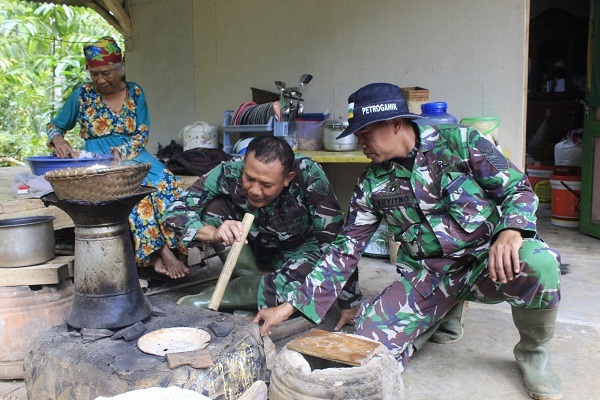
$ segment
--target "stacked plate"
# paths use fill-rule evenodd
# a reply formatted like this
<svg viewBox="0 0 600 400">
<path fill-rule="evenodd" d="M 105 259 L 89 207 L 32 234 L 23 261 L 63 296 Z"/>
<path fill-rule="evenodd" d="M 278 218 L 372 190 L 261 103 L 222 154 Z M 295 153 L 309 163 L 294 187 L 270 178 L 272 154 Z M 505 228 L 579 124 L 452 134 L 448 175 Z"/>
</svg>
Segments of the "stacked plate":
<svg viewBox="0 0 600 400">
<path fill-rule="evenodd" d="M 267 103 L 258 105 L 253 102 L 247 102 L 240 105 L 234 112 L 232 120 L 234 125 L 263 125 L 268 123 L 271 117 L 275 116 L 275 112 L 273 108 L 273 103 Z"/>
</svg>

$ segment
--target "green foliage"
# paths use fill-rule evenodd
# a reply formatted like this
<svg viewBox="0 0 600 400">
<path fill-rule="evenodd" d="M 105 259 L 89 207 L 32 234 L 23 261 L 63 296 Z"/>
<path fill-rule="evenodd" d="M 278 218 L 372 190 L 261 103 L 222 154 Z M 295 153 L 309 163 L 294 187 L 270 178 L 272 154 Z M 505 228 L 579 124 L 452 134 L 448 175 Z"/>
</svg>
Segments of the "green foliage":
<svg viewBox="0 0 600 400">
<path fill-rule="evenodd" d="M 49 150 L 46 144 L 46 125 L 58 111 L 67 97 L 78 86 L 89 79 L 85 66 L 83 54 L 83 46 L 105 35 L 113 36 L 117 41 L 122 41 L 120 34 L 91 9 L 50 4 L 38 4 L 20 0 L 0 0 L 0 157 L 5 158 L 11 157 L 20 160 L 27 156 L 49 154 Z M 78 135 L 77 126 L 69 135 L 69 140 L 74 147 L 82 147 L 82 142 Z"/>
</svg>

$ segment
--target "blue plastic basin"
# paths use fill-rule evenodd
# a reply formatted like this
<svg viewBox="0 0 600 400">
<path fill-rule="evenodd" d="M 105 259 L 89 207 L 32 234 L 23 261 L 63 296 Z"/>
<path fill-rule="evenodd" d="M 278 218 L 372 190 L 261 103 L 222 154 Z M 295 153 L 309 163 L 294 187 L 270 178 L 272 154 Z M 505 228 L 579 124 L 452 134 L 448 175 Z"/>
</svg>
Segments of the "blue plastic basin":
<svg viewBox="0 0 600 400">
<path fill-rule="evenodd" d="M 109 165 L 113 158 L 113 155 L 98 155 L 98 157 L 90 158 L 73 158 L 69 159 L 67 158 L 63 159 L 52 156 L 34 156 L 26 158 L 27 161 L 33 174 L 38 176 L 43 175 L 47 172 L 52 170 L 68 168 L 88 167 L 96 164 Z"/>
</svg>

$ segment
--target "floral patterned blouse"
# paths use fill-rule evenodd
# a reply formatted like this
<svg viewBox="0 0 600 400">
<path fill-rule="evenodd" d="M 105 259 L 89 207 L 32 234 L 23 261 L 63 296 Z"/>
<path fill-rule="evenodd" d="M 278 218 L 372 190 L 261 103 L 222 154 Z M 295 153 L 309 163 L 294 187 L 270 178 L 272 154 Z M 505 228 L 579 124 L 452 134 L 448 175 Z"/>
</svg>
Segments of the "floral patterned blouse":
<svg viewBox="0 0 600 400">
<path fill-rule="evenodd" d="M 124 160 L 130 160 L 136 157 L 141 149 L 146 145 L 148 139 L 150 120 L 145 96 L 141 87 L 134 82 L 126 82 L 127 88 L 127 95 L 123 105 L 119 112 L 115 112 L 108 107 L 92 83 L 83 84 L 69 97 L 56 117 L 47 126 L 48 137 L 50 140 L 57 134 L 63 135 L 79 122 L 81 127 L 80 136 L 85 140 L 99 138 L 114 134 L 127 135 L 130 139 L 118 148 Z"/>
</svg>

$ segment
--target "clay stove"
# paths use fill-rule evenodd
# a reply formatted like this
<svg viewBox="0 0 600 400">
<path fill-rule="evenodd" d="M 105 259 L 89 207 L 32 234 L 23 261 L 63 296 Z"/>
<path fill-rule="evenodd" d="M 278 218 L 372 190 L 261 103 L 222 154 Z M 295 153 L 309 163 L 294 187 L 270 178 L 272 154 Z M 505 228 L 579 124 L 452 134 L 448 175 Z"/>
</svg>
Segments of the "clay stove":
<svg viewBox="0 0 600 400">
<path fill-rule="evenodd" d="M 268 379 L 264 349 L 257 325 L 248 320 L 231 315 L 182 305 L 154 296 L 152 304 L 140 289 L 127 220 L 134 205 L 154 189 L 140 188 L 139 192 L 112 200 L 99 202 L 60 200 L 53 194 L 44 197 L 45 203 L 55 205 L 71 216 L 75 225 L 75 295 L 70 313 L 67 319 L 67 329 L 63 326 L 56 327 L 42 334 L 30 347 L 24 361 L 24 373 L 28 397 L 34 399 L 93 399 L 99 396 L 114 396 L 128 391 L 155 386 L 160 387 L 177 386 L 196 391 L 212 398 L 232 399 L 250 387 L 254 381 Z M 206 368 L 195 368 L 185 365 L 170 369 L 165 358 L 141 352 L 136 346 L 138 335 L 128 339 L 120 333 L 132 326 L 141 326 L 145 332 L 181 326 L 201 328 L 212 334 L 209 348 L 214 366 Z M 83 333 L 88 330 L 107 332 L 105 339 L 92 340 Z"/>
</svg>

